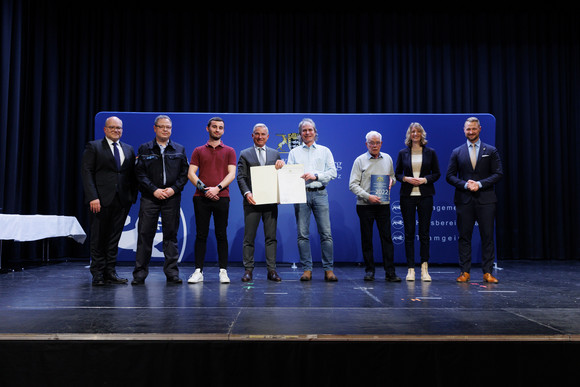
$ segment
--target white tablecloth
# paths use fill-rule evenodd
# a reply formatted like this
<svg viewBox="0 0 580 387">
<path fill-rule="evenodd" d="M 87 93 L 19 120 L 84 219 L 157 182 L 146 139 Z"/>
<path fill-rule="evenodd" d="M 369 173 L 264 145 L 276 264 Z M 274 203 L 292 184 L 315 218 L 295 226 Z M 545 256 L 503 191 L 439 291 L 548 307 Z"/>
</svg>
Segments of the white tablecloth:
<svg viewBox="0 0 580 387">
<path fill-rule="evenodd" d="M 31 241 L 57 237 L 71 237 L 77 242 L 83 244 L 86 238 L 86 234 L 76 218 L 72 216 L 40 215 L 0 214 L 0 240 Z"/>
</svg>

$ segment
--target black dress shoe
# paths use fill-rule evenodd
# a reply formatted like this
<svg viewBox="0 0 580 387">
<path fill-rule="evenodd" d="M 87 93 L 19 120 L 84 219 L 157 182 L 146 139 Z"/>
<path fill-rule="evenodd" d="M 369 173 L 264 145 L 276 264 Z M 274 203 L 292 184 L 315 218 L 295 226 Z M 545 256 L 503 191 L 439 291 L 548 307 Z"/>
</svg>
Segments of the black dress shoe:
<svg viewBox="0 0 580 387">
<path fill-rule="evenodd" d="M 104 278 L 106 283 L 115 284 L 124 284 L 128 282 L 129 281 L 125 278 L 122 278 L 117 275 L 117 273 L 113 273 L 106 275 Z"/>
<path fill-rule="evenodd" d="M 386 273 L 385 278 L 387 282 L 401 282 L 401 278 L 400 278 L 394 273 Z"/>
<path fill-rule="evenodd" d="M 241 279 L 243 283 L 244 282 L 248 282 L 252 281 L 252 270 L 245 270 L 245 271 Z"/>
<path fill-rule="evenodd" d="M 92 285 L 95 286 L 103 286 L 105 285 L 105 281 L 103 277 L 104 276 L 99 275 L 98 276 L 94 276 L 92 280 Z"/>
<path fill-rule="evenodd" d="M 275 270 L 270 270 L 267 275 L 267 279 L 276 282 L 281 282 L 282 279 L 281 278 L 277 273 Z"/>
<path fill-rule="evenodd" d="M 181 278 L 177 276 L 175 276 L 167 278 L 167 283 L 174 284 L 181 284 L 183 282 Z"/>
<path fill-rule="evenodd" d="M 131 285 L 144 285 L 145 281 L 142 279 L 134 279 L 131 281 Z"/>
<path fill-rule="evenodd" d="M 374 273 L 372 272 L 365 272 L 364 281 L 374 281 Z"/>
</svg>

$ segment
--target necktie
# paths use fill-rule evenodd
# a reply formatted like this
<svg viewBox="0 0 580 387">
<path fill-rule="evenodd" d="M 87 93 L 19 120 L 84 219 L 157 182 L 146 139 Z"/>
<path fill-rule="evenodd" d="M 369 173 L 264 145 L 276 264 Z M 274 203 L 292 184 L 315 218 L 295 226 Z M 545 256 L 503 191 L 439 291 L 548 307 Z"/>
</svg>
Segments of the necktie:
<svg viewBox="0 0 580 387">
<path fill-rule="evenodd" d="M 119 145 L 115 142 L 113 142 L 114 148 L 114 155 L 118 171 L 119 170 L 120 170 L 121 163 L 120 162 L 120 154 L 117 146 Z"/>
<path fill-rule="evenodd" d="M 472 144 L 470 145 L 471 149 L 470 154 L 471 162 L 473 169 L 475 169 L 477 157 L 476 158 L 476 153 L 475 144 Z"/>
<path fill-rule="evenodd" d="M 263 166 L 265 165 L 265 150 L 262 148 L 258 148 L 259 150 L 259 157 L 260 165 Z"/>
</svg>

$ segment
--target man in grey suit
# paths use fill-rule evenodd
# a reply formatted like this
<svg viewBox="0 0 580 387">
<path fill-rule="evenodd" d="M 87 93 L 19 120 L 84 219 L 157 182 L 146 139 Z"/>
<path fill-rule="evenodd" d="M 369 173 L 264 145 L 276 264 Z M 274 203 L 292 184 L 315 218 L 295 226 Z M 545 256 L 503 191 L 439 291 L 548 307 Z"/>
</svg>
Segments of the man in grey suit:
<svg viewBox="0 0 580 387">
<path fill-rule="evenodd" d="M 116 272 L 116 265 L 118 246 L 126 218 L 132 205 L 136 200 L 137 194 L 135 170 L 135 154 L 132 146 L 119 141 L 122 135 L 123 129 L 122 121 L 116 117 L 108 117 L 105 122 L 104 131 L 105 135 L 104 139 L 91 141 L 87 144 L 83 154 L 81 170 L 86 203 L 88 203 L 90 212 L 90 268 L 93 278 L 92 285 L 99 286 L 109 283 L 122 284 L 127 283 L 127 279 L 119 277 Z"/>
<path fill-rule="evenodd" d="M 261 218 L 263 222 L 265 238 L 265 248 L 267 271 L 267 278 L 278 283 L 281 279 L 276 271 L 276 257 L 277 243 L 276 234 L 278 209 L 277 204 L 266 204 L 258 205 L 253 198 L 251 180 L 251 166 L 274 165 L 276 169 L 282 168 L 284 164 L 278 151 L 267 147 L 266 143 L 269 137 L 269 131 L 265 124 L 259 123 L 254 126 L 252 133 L 253 146 L 245 149 L 241 152 L 237 166 L 237 182 L 244 199 L 243 205 L 244 211 L 244 221 L 243 260 L 245 272 L 242 278 L 242 282 L 248 282 L 252 280 L 254 265 L 254 243 L 258 226 Z"/>
</svg>

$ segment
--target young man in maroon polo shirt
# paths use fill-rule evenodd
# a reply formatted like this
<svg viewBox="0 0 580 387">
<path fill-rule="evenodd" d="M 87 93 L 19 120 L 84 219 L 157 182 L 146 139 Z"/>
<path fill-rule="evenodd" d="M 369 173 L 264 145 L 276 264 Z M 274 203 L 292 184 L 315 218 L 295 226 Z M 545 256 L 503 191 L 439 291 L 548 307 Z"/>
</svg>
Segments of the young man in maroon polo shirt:
<svg viewBox="0 0 580 387">
<path fill-rule="evenodd" d="M 211 216 L 213 215 L 217 245 L 219 269 L 219 279 L 221 283 L 230 283 L 227 273 L 228 249 L 227 229 L 229 209 L 229 185 L 234 179 L 237 165 L 235 150 L 222 142 L 221 138 L 224 133 L 224 120 L 218 117 L 213 117 L 208 122 L 206 129 L 209 135 L 207 143 L 194 149 L 190 161 L 188 177 L 196 188 L 193 198 L 194 210 L 196 221 L 196 237 L 194 250 L 195 256 L 195 272 L 188 278 L 188 283 L 198 283 L 203 281 L 203 267 L 205 258 L 207 241 Z"/>
</svg>

